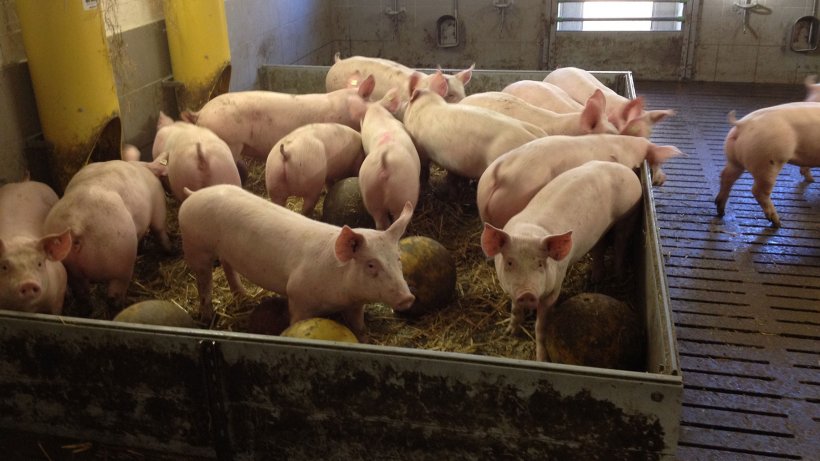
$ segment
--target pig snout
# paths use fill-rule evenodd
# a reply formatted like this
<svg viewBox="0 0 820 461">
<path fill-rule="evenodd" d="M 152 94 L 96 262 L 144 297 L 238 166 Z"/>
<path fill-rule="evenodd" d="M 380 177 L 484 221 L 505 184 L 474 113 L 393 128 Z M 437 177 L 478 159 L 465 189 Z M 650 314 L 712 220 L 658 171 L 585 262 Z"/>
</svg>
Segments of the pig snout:
<svg viewBox="0 0 820 461">
<path fill-rule="evenodd" d="M 18 293 L 21 299 L 30 300 L 37 298 L 41 293 L 42 289 L 40 284 L 34 281 L 26 281 L 22 282 L 18 288 Z"/>
<path fill-rule="evenodd" d="M 518 294 L 515 299 L 516 305 L 520 308 L 532 310 L 536 310 L 538 303 L 538 298 L 533 292 L 529 291 L 525 291 Z"/>
<path fill-rule="evenodd" d="M 411 308 L 415 300 L 415 296 L 409 292 L 404 295 L 400 297 L 400 298 L 397 302 L 393 304 L 393 310 L 398 311 L 405 311 Z"/>
</svg>

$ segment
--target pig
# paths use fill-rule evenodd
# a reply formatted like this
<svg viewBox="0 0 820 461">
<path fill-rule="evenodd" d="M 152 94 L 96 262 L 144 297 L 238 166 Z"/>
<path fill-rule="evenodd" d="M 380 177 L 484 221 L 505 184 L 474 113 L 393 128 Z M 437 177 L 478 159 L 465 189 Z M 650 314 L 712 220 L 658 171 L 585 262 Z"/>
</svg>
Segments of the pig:
<svg viewBox="0 0 820 461">
<path fill-rule="evenodd" d="M 515 333 L 519 329 L 526 310 L 536 310 L 536 360 L 547 361 L 545 316 L 558 299 L 566 273 L 569 267 L 597 245 L 604 235 L 611 229 L 616 232 L 616 268 L 622 268 L 626 240 L 634 225 L 642 194 L 640 182 L 637 176 L 629 167 L 613 162 L 591 161 L 560 174 L 538 192 L 521 212 L 512 217 L 501 230 L 485 222 L 481 238 L 482 251 L 488 256 L 493 258 L 500 285 L 512 299 L 512 314 L 508 332 Z"/>
<path fill-rule="evenodd" d="M 732 127 L 725 138 L 724 151 L 727 162 L 720 176 L 720 189 L 715 199 L 718 217 L 724 215 L 726 202 L 733 185 L 745 170 L 749 171 L 754 180 L 752 192 L 767 218 L 774 227 L 780 227 L 781 222 L 770 196 L 779 172 L 786 163 L 801 166 L 800 171 L 807 182 L 813 182 L 810 167 L 820 166 L 820 104 L 812 102 L 794 102 L 760 109 L 750 113 L 738 121 L 733 110 L 728 115 L 728 120 Z"/>
<path fill-rule="evenodd" d="M 543 130 L 533 125 L 485 108 L 456 104 L 448 104 L 442 97 L 445 88 L 442 79 L 432 79 L 429 89 L 415 89 L 405 114 L 404 123 L 424 161 L 430 159 L 449 172 L 461 177 L 478 179 L 487 167 L 494 159 L 512 149 L 533 140 L 546 135 Z"/>
<path fill-rule="evenodd" d="M 360 122 L 369 104 L 369 99 L 375 87 L 376 82 L 372 75 L 363 79 L 356 88 L 345 88 L 327 93 L 297 95 L 266 91 L 249 91 L 225 93 L 211 100 L 198 112 L 183 112 L 183 119 L 211 130 L 228 144 L 235 159 L 240 160 L 240 154 L 264 160 L 278 141 L 298 127 L 312 123 L 334 122 L 346 125 L 356 130 L 360 130 Z"/>
<path fill-rule="evenodd" d="M 477 205 L 482 221 L 501 228 L 527 205 L 534 195 L 555 177 L 568 170 L 594 160 L 617 162 L 635 170 L 646 160 L 652 169 L 655 180 L 661 182 L 665 175 L 660 169 L 660 165 L 669 159 L 682 154 L 675 146 L 657 146 L 645 138 L 617 135 L 600 134 L 583 136 L 548 136 L 523 145 L 497 158 L 487 169 L 478 181 L 476 196 Z"/>
<path fill-rule="evenodd" d="M 87 164 L 73 176 L 67 185 L 63 196 L 47 214 L 43 229 L 47 233 L 55 233 L 69 229 L 73 246 L 63 262 L 68 272 L 70 286 L 81 297 L 88 297 L 89 282 L 107 282 L 107 297 L 112 306 L 121 306 L 131 281 L 139 242 L 149 228 L 165 251 L 170 253 L 172 249 L 166 226 L 166 209 L 165 194 L 159 179 L 144 162 L 130 162 L 117 160 Z"/>
<path fill-rule="evenodd" d="M 61 262 L 71 249 L 71 237 L 68 230 L 46 235 L 43 226 L 46 216 L 58 199 L 56 193 L 46 184 L 34 181 L 5 184 L 0 189 L 0 308 L 35 313 L 62 314 L 67 278 L 65 268 Z"/>
<path fill-rule="evenodd" d="M 601 90 L 605 96 L 608 120 L 616 126 L 619 134 L 643 137 L 649 137 L 655 124 L 670 116 L 674 116 L 676 112 L 670 109 L 645 111 L 643 98 L 628 99 L 609 88 L 588 71 L 574 67 L 564 67 L 551 71 L 543 81 L 560 87 L 576 101 L 580 102 L 585 101 L 595 90 Z"/>
<path fill-rule="evenodd" d="M 408 203 L 396 221 L 385 231 L 340 227 L 310 219 L 232 185 L 217 185 L 194 192 L 179 208 L 179 221 L 185 261 L 196 277 L 201 317 L 205 322 L 213 318 L 211 298 L 213 262 L 219 260 L 233 294 L 240 295 L 245 292 L 239 274 L 260 287 L 287 296 L 291 324 L 308 318 L 340 312 L 359 339 L 364 340 L 364 303 L 384 301 L 398 311 L 409 309 L 414 299 L 402 274 L 398 243 L 412 216 L 412 205 Z M 236 229 L 242 229 L 242 235 L 236 234 Z"/>
<path fill-rule="evenodd" d="M 160 110 L 157 125 L 157 131 L 152 150 L 153 159 L 167 164 L 167 177 L 170 189 L 176 199 L 181 203 L 187 196 L 184 192 L 185 188 L 195 190 L 215 184 L 230 184 L 241 185 L 239 170 L 230 149 L 227 144 L 209 129 L 185 122 L 174 121 Z"/>
<path fill-rule="evenodd" d="M 399 109 L 400 100 L 395 89 L 391 89 L 385 97 L 383 104 L 374 104 L 368 109 L 362 122 L 362 141 L 366 155 L 359 172 L 359 185 L 365 207 L 374 220 L 377 230 L 387 229 L 394 219 L 398 217 L 403 209 L 404 204 L 409 202 L 414 208 L 418 202 L 420 186 L 420 158 L 413 142 L 403 124 L 392 115 Z"/>
<path fill-rule="evenodd" d="M 582 112 L 562 113 L 556 113 L 531 104 L 515 95 L 501 92 L 492 92 L 476 93 L 466 97 L 460 103 L 491 109 L 522 121 L 530 123 L 541 128 L 549 135 L 578 135 L 602 133 L 617 134 L 617 130 L 605 117 L 605 102 L 602 92 L 597 91 L 587 100 Z"/>
<path fill-rule="evenodd" d="M 406 102 L 412 93 L 410 85 L 411 77 L 419 79 L 417 86 L 421 88 L 427 88 L 431 79 L 436 75 L 442 75 L 446 80 L 447 91 L 444 96 L 445 100 L 452 103 L 457 102 L 465 97 L 465 87 L 471 79 L 474 64 L 468 68 L 451 75 L 443 74 L 439 69 L 436 74 L 428 75 L 388 59 L 359 56 L 354 56 L 344 59 L 340 59 L 340 53 L 336 53 L 333 64 L 326 75 L 326 91 L 330 92 L 344 88 L 354 83 L 363 75 L 373 75 L 376 80 L 376 86 L 371 96 L 375 100 L 383 99 L 391 88 L 397 88 L 402 102 Z"/>
<path fill-rule="evenodd" d="M 804 86 L 806 87 L 807 93 L 805 101 L 810 102 L 820 102 L 820 83 L 816 83 L 816 75 L 812 74 L 807 76 L 804 81 Z"/>
<path fill-rule="evenodd" d="M 303 197 L 302 214 L 309 217 L 313 212 L 325 185 L 330 186 L 337 180 L 352 176 L 357 176 L 364 157 L 361 134 L 352 128 L 338 123 L 313 123 L 297 128 L 276 143 L 266 161 L 265 180 L 269 196 L 274 203 L 284 206 L 289 196 L 293 195 Z"/>
<path fill-rule="evenodd" d="M 549 83 L 531 80 L 521 80 L 512 83 L 503 88 L 502 92 L 516 96 L 538 107 L 558 113 L 568 113 L 581 112 L 583 109 L 583 105 L 575 100 L 561 88 L 555 85 Z"/>
</svg>

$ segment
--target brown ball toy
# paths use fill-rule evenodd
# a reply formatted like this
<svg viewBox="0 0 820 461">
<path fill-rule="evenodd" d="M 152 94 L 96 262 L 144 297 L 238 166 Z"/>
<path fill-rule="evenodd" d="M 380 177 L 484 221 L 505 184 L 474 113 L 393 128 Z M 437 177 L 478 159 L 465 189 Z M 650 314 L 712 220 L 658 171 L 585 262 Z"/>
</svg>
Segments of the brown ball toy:
<svg viewBox="0 0 820 461">
<path fill-rule="evenodd" d="M 174 327 L 193 328 L 197 328 L 198 326 L 188 313 L 180 307 L 168 301 L 160 300 L 147 300 L 132 304 L 124 309 L 114 317 L 113 321 L 129 323 L 134 323 Z"/>
<path fill-rule="evenodd" d="M 399 312 L 403 314 L 420 315 L 439 309 L 447 305 L 453 297 L 456 287 L 456 265 L 449 251 L 441 244 L 432 238 L 421 236 L 410 236 L 399 240 L 400 257 L 404 277 L 411 291 L 417 297 L 409 310 Z"/>
<path fill-rule="evenodd" d="M 331 224 L 338 226 L 348 225 L 353 228 L 374 228 L 375 224 L 373 219 L 367 211 L 364 205 L 359 186 L 359 181 L 357 177 L 350 177 L 338 181 L 328 190 L 323 202 L 322 211 L 322 221 Z"/>
<path fill-rule="evenodd" d="M 546 317 L 547 330 L 546 335 L 546 346 L 550 362 L 606 368 L 640 371 L 645 370 L 645 334 L 642 319 L 635 310 L 625 303 L 604 294 L 592 293 L 582 293 L 568 299 L 549 310 Z"/>
</svg>

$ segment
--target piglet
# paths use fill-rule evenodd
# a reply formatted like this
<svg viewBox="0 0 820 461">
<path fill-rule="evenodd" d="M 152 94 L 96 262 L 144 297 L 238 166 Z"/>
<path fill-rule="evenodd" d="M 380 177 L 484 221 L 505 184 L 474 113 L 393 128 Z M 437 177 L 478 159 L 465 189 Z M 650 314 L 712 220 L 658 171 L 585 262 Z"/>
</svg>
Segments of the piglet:
<svg viewBox="0 0 820 461">
<path fill-rule="evenodd" d="M 550 83 L 531 80 L 520 80 L 507 85 L 502 92 L 514 95 L 534 105 L 544 109 L 559 113 L 568 113 L 579 112 L 583 110 L 583 104 L 575 100 L 561 88 Z"/>
<path fill-rule="evenodd" d="M 470 81 L 474 65 L 453 75 L 444 74 L 439 70 L 436 74 L 428 75 L 388 59 L 357 56 L 341 59 L 340 54 L 336 53 L 333 64 L 326 75 L 326 90 L 329 92 L 356 85 L 361 76 L 373 75 L 376 81 L 376 85 L 371 95 L 374 100 L 379 100 L 385 97 L 390 89 L 397 88 L 401 101 L 406 102 L 412 93 L 410 85 L 411 77 L 419 80 L 416 86 L 420 88 L 427 88 L 431 79 L 436 75 L 442 75 L 446 80 L 446 91 L 444 97 L 447 102 L 457 102 L 465 97 L 465 87 Z"/>
<path fill-rule="evenodd" d="M 340 227 L 313 220 L 261 198 L 236 186 L 216 185 L 193 193 L 180 207 L 179 220 L 185 261 L 196 277 L 202 320 L 209 321 L 214 317 L 211 299 L 213 262 L 219 260 L 234 296 L 245 292 L 239 274 L 266 290 L 287 296 L 291 324 L 308 318 L 342 312 L 350 328 L 360 339 L 364 339 L 364 304 L 383 301 L 398 311 L 409 309 L 414 299 L 402 275 L 398 243 L 412 215 L 412 205 L 408 203 L 396 221 L 385 231 Z"/>
<path fill-rule="evenodd" d="M 170 253 L 171 245 L 166 229 L 166 209 L 165 194 L 159 179 L 144 162 L 128 162 L 119 160 L 87 164 L 80 169 L 67 184 L 63 197 L 52 207 L 45 220 L 44 227 L 45 233 L 55 233 L 70 229 L 72 249 L 64 261 L 72 288 L 81 296 L 88 296 L 88 282 L 108 282 L 107 295 L 112 304 L 121 305 L 131 281 L 137 255 L 138 243 L 150 228 L 164 250 Z"/>
<path fill-rule="evenodd" d="M 602 92 L 596 91 L 586 102 L 581 112 L 558 113 L 536 106 L 512 94 L 501 92 L 490 92 L 476 93 L 466 97 L 459 103 L 490 109 L 542 128 L 548 135 L 569 135 L 573 136 L 586 134 L 605 133 L 616 134 L 617 130 L 607 119 L 605 115 L 605 101 Z"/>
<path fill-rule="evenodd" d="M 240 160 L 240 154 L 265 160 L 278 141 L 297 128 L 312 123 L 339 123 L 358 130 L 376 83 L 372 75 L 362 80 L 356 88 L 345 88 L 327 93 L 297 95 L 266 91 L 248 91 L 225 93 L 211 100 L 198 112 L 183 112 L 183 119 L 211 130 L 228 144 L 236 160 Z"/>
<path fill-rule="evenodd" d="M 778 175 L 784 164 L 788 163 L 800 166 L 800 171 L 808 183 L 814 181 L 809 167 L 820 166 L 820 104 L 812 102 L 795 102 L 760 109 L 749 114 L 737 121 L 733 110 L 728 114 L 728 121 L 732 126 L 725 139 L 724 150 L 727 162 L 721 174 L 721 187 L 715 199 L 718 217 L 724 215 L 726 203 L 733 184 L 747 169 L 754 179 L 752 192 L 768 220 L 776 227 L 780 226 L 781 222 L 770 196 Z"/>
<path fill-rule="evenodd" d="M 362 141 L 366 155 L 359 172 L 359 184 L 364 204 L 379 230 L 387 229 L 393 220 L 399 216 L 408 201 L 414 208 L 418 202 L 420 185 L 420 159 L 412 140 L 401 122 L 394 117 L 393 112 L 397 112 L 400 102 L 396 89 L 388 92 L 381 104 L 373 104 L 368 110 L 362 122 Z"/>
<path fill-rule="evenodd" d="M 812 74 L 807 76 L 804 81 L 804 83 L 807 92 L 805 101 L 810 102 L 820 102 L 820 83 L 816 83 L 816 75 Z"/>
<path fill-rule="evenodd" d="M 357 176 L 364 157 L 361 136 L 359 132 L 345 125 L 334 123 L 314 123 L 297 128 L 275 144 L 266 161 L 265 180 L 269 196 L 274 203 L 284 206 L 289 196 L 303 197 L 302 214 L 307 216 L 311 215 L 325 185 L 330 186 L 337 180 L 352 176 Z"/>
<path fill-rule="evenodd" d="M 477 206 L 482 220 L 500 228 L 504 226 L 510 218 L 522 210 L 537 192 L 559 174 L 593 160 L 617 162 L 633 169 L 640 167 L 645 159 L 648 163 L 656 183 L 662 183 L 665 175 L 660 168 L 661 164 L 671 158 L 682 154 L 675 146 L 657 146 L 645 138 L 617 135 L 600 134 L 583 136 L 548 136 L 523 145 L 497 158 L 487 169 L 478 182 L 476 196 Z"/>
<path fill-rule="evenodd" d="M 645 111 L 643 98 L 628 99 L 609 88 L 588 71 L 574 67 L 564 67 L 552 71 L 545 77 L 544 82 L 558 86 L 578 102 L 584 101 L 597 90 L 601 90 L 605 96 L 608 119 L 614 124 L 621 134 L 632 136 L 649 137 L 655 124 L 667 117 L 675 115 L 675 110 L 657 110 Z"/>
<path fill-rule="evenodd" d="M 29 312 L 58 314 L 62 312 L 66 287 L 66 270 L 61 262 L 71 249 L 71 236 L 67 229 L 48 235 L 44 235 L 43 224 L 48 213 L 58 200 L 56 193 L 48 185 L 35 181 L 5 184 L 0 189 L 0 308 Z"/>
<path fill-rule="evenodd" d="M 478 179 L 490 163 L 502 154 L 514 148 L 545 135 L 543 130 L 533 125 L 485 108 L 458 104 L 448 104 L 443 100 L 444 86 L 440 79 L 434 79 L 430 84 L 430 89 L 416 89 L 411 97 L 404 119 L 405 127 L 416 145 L 420 155 L 424 156 L 424 160 L 430 159 L 449 172 L 461 177 Z"/>
<path fill-rule="evenodd" d="M 642 193 L 639 178 L 629 167 L 613 162 L 593 161 L 560 174 L 537 193 L 522 211 L 509 220 L 502 230 L 485 222 L 480 244 L 486 256 L 493 257 L 501 288 L 512 298 L 512 316 L 508 331 L 514 333 L 519 329 L 526 310 L 536 310 L 536 358 L 540 361 L 547 361 L 546 342 L 546 313 L 558 299 L 567 270 L 575 262 L 595 247 L 608 230 L 616 226 L 616 268 L 622 269 L 625 244 L 634 224 Z M 597 264 L 601 264 L 599 251 Z"/>
<path fill-rule="evenodd" d="M 241 185 L 240 174 L 230 149 L 227 144 L 210 130 L 187 122 L 175 121 L 160 111 L 158 117 L 157 132 L 152 150 L 152 156 L 157 161 L 167 163 L 167 176 L 171 191 L 180 203 L 188 196 L 183 192 L 185 188 L 195 190 L 215 184 L 230 184 Z"/>
</svg>

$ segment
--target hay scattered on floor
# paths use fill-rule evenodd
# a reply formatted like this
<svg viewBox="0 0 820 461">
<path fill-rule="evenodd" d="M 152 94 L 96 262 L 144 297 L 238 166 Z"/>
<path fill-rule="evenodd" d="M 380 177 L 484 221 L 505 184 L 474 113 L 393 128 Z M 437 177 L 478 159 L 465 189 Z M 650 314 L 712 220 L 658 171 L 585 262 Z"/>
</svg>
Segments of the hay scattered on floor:
<svg viewBox="0 0 820 461">
<path fill-rule="evenodd" d="M 452 301 L 435 311 L 419 317 L 409 317 L 396 314 L 386 305 L 375 304 L 367 306 L 365 319 L 371 344 L 477 354 L 517 359 L 534 359 L 534 314 L 525 322 L 523 332 L 513 336 L 506 333 L 510 315 L 509 299 L 499 285 L 492 261 L 485 258 L 480 246 L 481 224 L 475 204 L 475 184 L 465 184 L 447 193 L 443 172 L 434 168 L 431 177 L 431 185 L 424 190 L 406 235 L 421 235 L 435 239 L 450 251 L 457 265 L 456 295 Z M 178 203 L 170 195 L 167 199 L 168 209 L 168 228 L 177 249 L 174 255 L 165 255 L 150 237 L 143 242 L 136 266 L 134 280 L 130 286 L 126 305 L 149 299 L 164 299 L 175 303 L 189 312 L 195 319 L 199 318 L 196 283 L 182 258 L 177 222 Z M 254 309 L 273 295 L 246 281 L 247 295 L 239 298 L 232 297 L 221 269 L 215 267 L 213 299 L 216 316 L 211 328 L 239 332 L 265 330 L 249 322 Z M 573 265 L 565 280 L 560 301 L 581 292 L 592 291 L 604 293 L 635 305 L 634 270 L 630 269 L 626 283 L 616 283 L 614 275 L 610 276 L 599 286 L 591 286 L 587 280 L 589 257 Z M 104 298 L 105 286 L 96 286 L 92 292 L 92 306 L 80 306 L 69 297 L 65 312 L 106 319 L 114 316 L 99 300 Z M 250 161 L 249 178 L 245 188 L 267 199 L 264 183 L 264 162 Z M 287 207 L 298 211 L 301 207 L 301 200 L 291 198 Z M 321 200 L 315 212 L 315 217 L 321 216 Z"/>
</svg>

